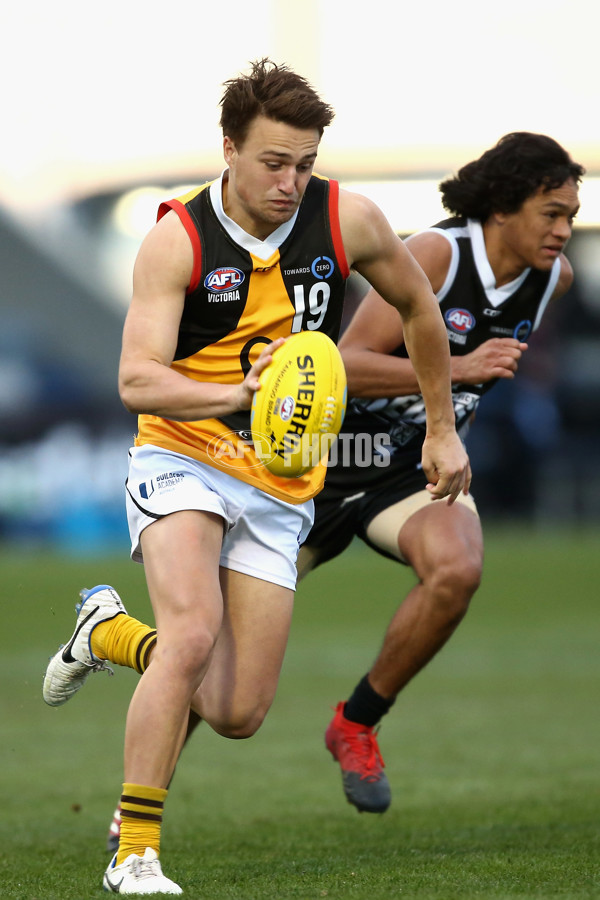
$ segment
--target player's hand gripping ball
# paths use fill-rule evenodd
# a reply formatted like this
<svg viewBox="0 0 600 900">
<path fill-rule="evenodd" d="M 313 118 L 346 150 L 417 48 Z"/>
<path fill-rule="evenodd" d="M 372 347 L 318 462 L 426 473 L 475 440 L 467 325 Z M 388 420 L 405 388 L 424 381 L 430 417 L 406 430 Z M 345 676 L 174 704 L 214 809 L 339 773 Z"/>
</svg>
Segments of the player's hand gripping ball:
<svg viewBox="0 0 600 900">
<path fill-rule="evenodd" d="M 327 454 L 341 427 L 345 412 L 347 395 L 345 370 L 339 350 L 330 338 L 322 332 L 303 331 L 292 336 L 273 353 L 272 361 L 260 375 L 260 388 L 254 395 L 251 410 L 251 429 L 255 451 L 267 469 L 274 475 L 293 478 L 300 476 L 312 468 Z"/>
</svg>

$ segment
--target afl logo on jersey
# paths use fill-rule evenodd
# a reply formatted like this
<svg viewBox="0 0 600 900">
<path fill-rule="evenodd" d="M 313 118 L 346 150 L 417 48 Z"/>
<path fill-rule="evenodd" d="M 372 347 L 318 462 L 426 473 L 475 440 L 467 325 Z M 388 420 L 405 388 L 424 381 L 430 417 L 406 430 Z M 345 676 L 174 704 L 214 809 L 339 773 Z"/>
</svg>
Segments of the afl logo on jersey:
<svg viewBox="0 0 600 900">
<path fill-rule="evenodd" d="M 238 269 L 233 267 L 219 267 L 208 274 L 204 281 L 204 287 L 208 290 L 214 292 L 220 292 L 235 289 L 246 279 L 244 273 Z"/>
<path fill-rule="evenodd" d="M 474 327 L 476 323 L 475 317 L 466 309 L 456 308 L 452 308 L 444 313 L 444 319 L 447 325 L 454 331 L 461 334 L 465 334 L 471 331 Z"/>
</svg>

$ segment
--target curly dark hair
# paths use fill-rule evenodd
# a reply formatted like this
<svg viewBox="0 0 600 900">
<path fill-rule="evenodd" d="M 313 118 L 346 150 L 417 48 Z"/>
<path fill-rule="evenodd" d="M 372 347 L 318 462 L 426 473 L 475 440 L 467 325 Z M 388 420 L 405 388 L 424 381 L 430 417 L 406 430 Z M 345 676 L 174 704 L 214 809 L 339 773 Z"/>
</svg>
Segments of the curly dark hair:
<svg viewBox="0 0 600 900">
<path fill-rule="evenodd" d="M 222 111 L 220 121 L 224 136 L 228 136 L 240 148 L 246 138 L 251 123 L 259 114 L 301 129 L 317 129 L 321 138 L 325 127 L 334 119 L 334 110 L 321 99 L 306 79 L 298 75 L 285 65 L 278 65 L 266 58 L 251 63 L 250 75 L 240 75 L 224 83 L 225 90 L 220 103 Z"/>
<path fill-rule="evenodd" d="M 483 153 L 481 157 L 463 166 L 456 175 L 441 182 L 439 186 L 443 206 L 451 214 L 485 221 L 493 212 L 512 213 L 517 212 L 526 200 L 542 187 L 548 191 L 559 187 L 569 179 L 579 182 L 585 173 L 584 167 L 573 161 L 568 153 L 553 139 L 545 135 L 526 132 L 513 132 L 502 137 L 495 146 Z"/>
</svg>

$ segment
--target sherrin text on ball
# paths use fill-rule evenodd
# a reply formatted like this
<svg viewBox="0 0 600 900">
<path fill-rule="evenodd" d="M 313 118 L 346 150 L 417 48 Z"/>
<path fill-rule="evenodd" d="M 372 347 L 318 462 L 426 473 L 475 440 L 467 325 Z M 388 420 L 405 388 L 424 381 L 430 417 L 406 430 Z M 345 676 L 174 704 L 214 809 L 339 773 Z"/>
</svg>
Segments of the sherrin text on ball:
<svg viewBox="0 0 600 900">
<path fill-rule="evenodd" d="M 254 395 L 251 411 L 251 429 L 255 451 L 267 469 L 275 475 L 294 478 L 303 474 L 315 466 L 327 454 L 341 427 L 346 409 L 346 376 L 341 356 L 334 342 L 321 331 L 304 331 L 292 336 L 274 352 L 272 361 L 260 375 L 261 388 Z"/>
</svg>

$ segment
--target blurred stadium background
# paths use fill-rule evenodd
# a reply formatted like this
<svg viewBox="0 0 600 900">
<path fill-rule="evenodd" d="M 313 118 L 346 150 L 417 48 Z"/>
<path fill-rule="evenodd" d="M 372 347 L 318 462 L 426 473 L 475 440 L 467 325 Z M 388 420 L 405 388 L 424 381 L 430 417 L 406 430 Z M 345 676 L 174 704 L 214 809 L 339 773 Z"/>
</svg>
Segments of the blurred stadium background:
<svg viewBox="0 0 600 900">
<path fill-rule="evenodd" d="M 10 47 L 0 64 L 5 83 L 11 84 L 3 118 L 11 124 L 0 151 L 0 542 L 86 553 L 128 547 L 122 496 L 128 451 L 136 421 L 122 409 L 115 389 L 121 330 L 128 300 L 134 256 L 161 199 L 218 174 L 221 168 L 218 102 L 222 80 L 246 68 L 247 60 L 267 54 L 304 72 L 338 111 L 317 168 L 378 201 L 399 233 L 406 234 L 444 216 L 437 197 L 437 182 L 511 130 L 543 130 L 560 140 L 589 171 L 581 193 L 582 209 L 568 253 L 577 274 L 574 289 L 546 318 L 522 364 L 517 380 L 501 384 L 484 399 L 469 445 L 475 472 L 474 490 L 485 522 L 526 523 L 536 527 L 597 525 L 600 519 L 600 147 L 594 128 L 600 90 L 593 70 L 596 9 L 576 0 L 558 30 L 555 22 L 565 4 L 522 3 L 512 0 L 478 18 L 481 39 L 464 66 L 469 87 L 440 86 L 449 49 L 462 39 L 461 25 L 477 8 L 471 0 L 458 0 L 449 12 L 441 1 L 410 13 L 402 36 L 386 26 L 388 4 L 376 0 L 358 35 L 356 22 L 364 4 L 332 2 L 309 0 L 298 18 L 290 5 L 260 0 L 251 13 L 238 1 L 228 10 L 239 26 L 215 47 L 205 40 L 200 57 L 184 52 L 183 38 L 203 26 L 202 12 L 179 0 L 169 5 L 170 22 L 140 13 L 142 4 L 110 1 L 92 15 L 64 0 L 37 12 L 35 33 L 28 29 L 29 3 L 0 13 Z M 365 288 L 357 277 L 351 286 L 349 310 Z M 570 43 L 578 48 L 566 66 L 559 51 Z M 496 48 L 499 71 L 489 71 L 490 47 Z M 503 68 L 502 61 L 522 57 L 525 67 Z M 22 65 L 24 47 L 36 65 Z M 485 69 L 485 79 L 467 75 Z"/>
</svg>

